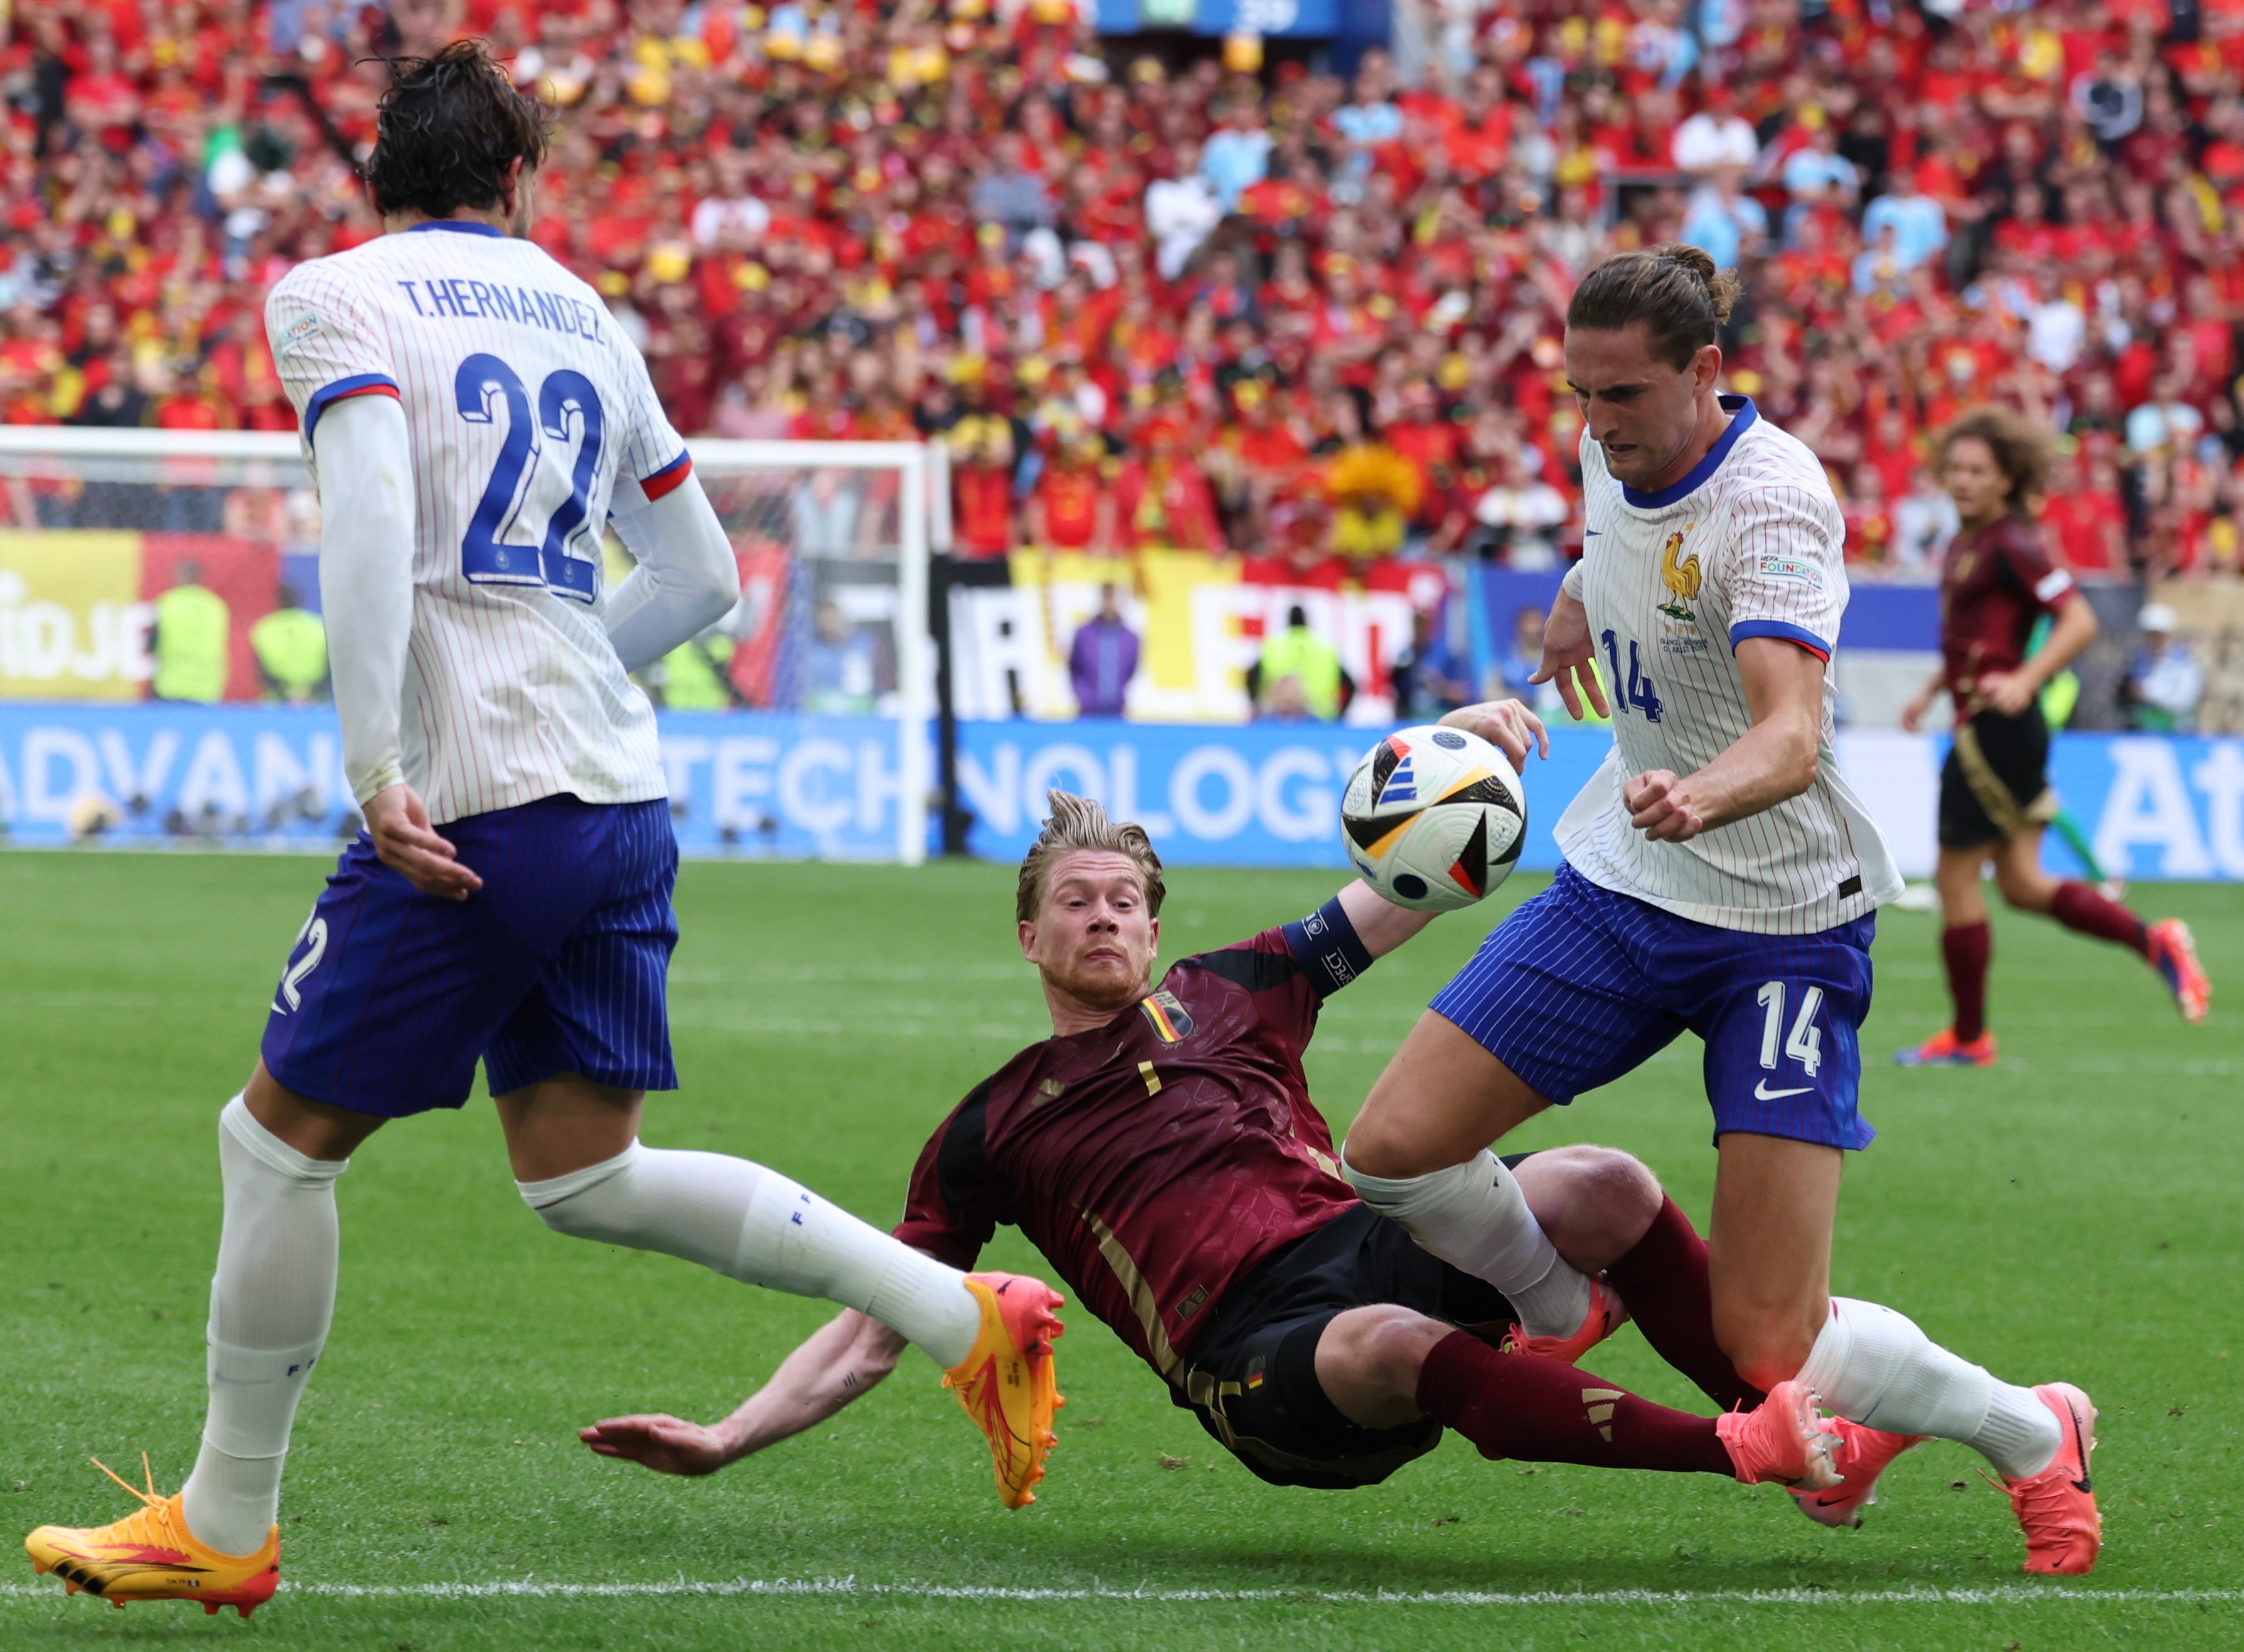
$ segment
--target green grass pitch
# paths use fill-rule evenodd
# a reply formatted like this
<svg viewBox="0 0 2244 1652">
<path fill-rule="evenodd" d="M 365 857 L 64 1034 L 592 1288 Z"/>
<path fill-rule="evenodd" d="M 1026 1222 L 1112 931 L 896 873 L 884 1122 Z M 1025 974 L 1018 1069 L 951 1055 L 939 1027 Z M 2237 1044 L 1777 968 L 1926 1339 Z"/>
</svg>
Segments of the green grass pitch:
<svg viewBox="0 0 2244 1652">
<path fill-rule="evenodd" d="M 2005 1055 L 1997 1071 L 1903 1073 L 1884 1057 L 1943 1014 L 1930 917 L 1883 918 L 1863 1108 L 1882 1135 L 1849 1169 L 1837 1248 L 1837 1288 L 1902 1307 L 1937 1338 L 2019 1380 L 2078 1379 L 2102 1406 L 2103 1565 L 2078 1584 L 2028 1583 L 2009 1511 L 1959 1447 L 1929 1446 L 1899 1463 L 1864 1531 L 1829 1534 L 1801 1520 L 1781 1494 L 1713 1480 L 1485 1463 L 1456 1438 L 1381 1487 L 1347 1494 L 1268 1489 L 1226 1457 L 1105 1329 L 1078 1311 L 1062 1345 L 1062 1444 L 1040 1503 L 1010 1515 L 997 1504 L 982 1445 L 922 1357 L 832 1424 L 707 1481 L 670 1480 L 585 1453 L 572 1430 L 627 1409 L 721 1415 L 829 1310 L 733 1285 L 666 1258 L 595 1248 L 547 1234 L 516 1198 L 488 1105 L 395 1126 L 371 1142 L 341 1185 L 345 1256 L 336 1329 L 301 1418 L 284 1514 L 291 1590 L 246 1625 L 166 1604 L 116 1611 L 19 1570 L 0 1588 L 0 1647 L 229 1643 L 424 1652 L 449 1648 L 1433 1646 L 2204 1647 L 2244 1643 L 2244 1509 L 2237 1496 L 2244 1069 L 2244 889 L 2143 886 L 2141 908 L 2191 920 L 2224 997 L 2206 1026 L 2187 1028 L 2138 962 L 2037 921 L 1999 917 L 1993 1004 Z M 144 1448 L 168 1491 L 190 1466 L 201 1415 L 202 1320 L 219 1217 L 213 1116 L 247 1071 L 274 977 L 325 869 L 310 859 L 23 853 L 0 856 L 0 1501 L 18 1530 L 125 1512 L 89 1453 L 136 1475 Z M 1010 869 L 947 864 L 922 870 L 695 864 L 684 870 L 673 1002 L 684 1090 L 650 1107 L 647 1140 L 751 1155 L 886 1223 L 918 1144 L 960 1093 L 1044 1028 L 1038 994 L 1010 938 Z M 1534 880 L 1522 876 L 1481 909 L 1450 918 L 1332 1004 L 1308 1063 L 1320 1103 L 1341 1127 L 1427 997 Z M 1629 1080 L 1535 1126 L 1532 1143 L 1593 1139 L 1636 1150 L 1703 1221 L 1713 1170 L 1695 1042 L 1686 1038 Z M 1332 875 L 1181 870 L 1173 876 L 1164 952 L 1177 956 L 1299 914 L 1330 893 Z M 1592 1365 L 1668 1403 L 1704 1408 L 1628 1329 Z M 989 1260 L 1026 1270 L 1038 1259 L 1008 1232 Z"/>
</svg>

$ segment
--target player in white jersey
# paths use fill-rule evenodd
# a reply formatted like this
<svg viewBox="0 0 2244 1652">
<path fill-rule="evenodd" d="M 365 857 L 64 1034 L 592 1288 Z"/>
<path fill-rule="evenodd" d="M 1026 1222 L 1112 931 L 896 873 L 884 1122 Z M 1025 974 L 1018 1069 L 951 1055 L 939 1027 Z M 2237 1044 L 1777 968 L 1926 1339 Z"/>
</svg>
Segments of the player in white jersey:
<svg viewBox="0 0 2244 1652">
<path fill-rule="evenodd" d="M 1832 763 L 1831 658 L 1846 598 L 1842 518 L 1816 459 L 1741 397 L 1720 395 L 1718 333 L 1738 289 L 1698 248 L 1673 245 L 1611 259 L 1588 273 L 1569 303 L 1565 366 L 1582 414 L 1586 544 L 1549 617 L 1541 672 L 1577 712 L 1583 696 L 1613 717 L 1615 751 L 1558 824 L 1565 859 L 1551 888 L 1518 907 L 1423 1017 L 1373 1090 L 1347 1142 L 1343 1163 L 1359 1193 L 1445 1260 L 1489 1278 L 1521 1310 L 1527 1351 L 1576 1359 L 1626 1315 L 1612 1291 L 1560 1262 L 1488 1144 L 1530 1116 L 1630 1071 L 1688 1028 L 1701 1036 L 1720 1159 L 1703 1288 L 1716 1340 L 1748 1403 L 1788 1382 L 1810 1388 L 1836 1416 L 1842 1487 L 1797 1494 L 1803 1510 L 1826 1524 L 1855 1524 L 1884 1464 L 1924 1436 L 1958 1440 L 1984 1453 L 2003 1476 L 2027 1540 L 2027 1570 L 2078 1574 L 2092 1567 L 2101 1529 L 2087 1473 L 2094 1409 L 2070 1384 L 2015 1387 L 1936 1345 L 1899 1313 L 1829 1294 L 1829 1258 L 1842 1155 L 1872 1138 L 1855 1109 L 1875 907 L 1902 887 L 1882 837 Z"/>
<path fill-rule="evenodd" d="M 1004 1500 L 1029 1501 L 1050 1437 L 1054 1293 L 1036 1280 L 951 1270 L 747 1160 L 642 1147 L 637 1130 L 645 1090 L 676 1088 L 664 1006 L 676 859 L 651 706 L 627 675 L 707 627 L 739 597 L 734 555 L 632 348 L 593 292 L 523 238 L 545 144 L 543 114 L 476 42 L 395 66 L 367 178 L 385 235 L 292 272 L 271 293 L 267 326 L 322 499 L 321 580 L 347 774 L 367 822 L 308 918 L 275 992 L 259 1064 L 219 1119 L 225 1212 L 208 1324 L 208 1411 L 199 1457 L 184 1489 L 105 1527 L 40 1527 L 26 1541 L 37 1569 L 109 1600 L 188 1599 L 248 1614 L 279 1585 L 278 1493 L 294 1413 L 334 1316 L 339 1239 L 334 1187 L 353 1150 L 388 1119 L 464 1103 L 482 1062 L 523 1198 L 557 1231 L 689 1258 L 731 1277 L 861 1309 L 929 1352 L 990 1440 Z M 613 592 L 601 581 L 602 529 L 612 519 L 639 565 Z"/>
</svg>

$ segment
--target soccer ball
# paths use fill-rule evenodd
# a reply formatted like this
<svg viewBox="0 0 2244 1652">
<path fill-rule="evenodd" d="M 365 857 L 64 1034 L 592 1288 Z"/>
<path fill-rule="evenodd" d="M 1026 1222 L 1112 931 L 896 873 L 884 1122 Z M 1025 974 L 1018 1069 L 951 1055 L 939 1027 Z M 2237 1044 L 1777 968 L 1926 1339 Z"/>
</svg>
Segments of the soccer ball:
<svg viewBox="0 0 2244 1652">
<path fill-rule="evenodd" d="M 1504 754 L 1490 742 L 1460 729 L 1418 725 L 1391 734 L 1370 750 L 1349 779 L 1342 803 L 1343 844 L 1351 864 L 1381 896 L 1397 906 L 1421 911 L 1450 911 L 1478 901 L 1511 873 L 1524 845 L 1526 814 L 1522 783 Z"/>
</svg>

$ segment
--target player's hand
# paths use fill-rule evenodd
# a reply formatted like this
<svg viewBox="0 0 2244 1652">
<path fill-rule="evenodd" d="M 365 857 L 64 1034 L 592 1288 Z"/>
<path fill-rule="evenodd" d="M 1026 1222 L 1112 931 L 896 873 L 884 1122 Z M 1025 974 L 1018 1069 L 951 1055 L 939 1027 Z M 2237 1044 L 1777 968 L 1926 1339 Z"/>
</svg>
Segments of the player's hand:
<svg viewBox="0 0 2244 1652">
<path fill-rule="evenodd" d="M 1563 703 L 1576 721 L 1585 720 L 1584 698 L 1600 717 L 1610 718 L 1610 707 L 1594 668 L 1593 647 L 1585 604 L 1561 590 L 1545 624 L 1542 657 L 1530 684 L 1555 683 Z"/>
<path fill-rule="evenodd" d="M 454 846 L 431 828 L 424 804 L 410 786 L 402 783 L 378 791 L 363 806 L 368 831 L 380 860 L 422 893 L 462 901 L 483 886 L 480 877 L 458 861 Z"/>
<path fill-rule="evenodd" d="M 1704 818 L 1689 794 L 1686 780 L 1670 771 L 1654 770 L 1632 779 L 1624 784 L 1624 802 L 1631 812 L 1632 824 L 1652 841 L 1687 841 L 1705 829 Z"/>
<path fill-rule="evenodd" d="M 690 1477 L 706 1475 L 724 1467 L 731 1461 L 715 1429 L 666 1415 L 635 1415 L 606 1420 L 580 1430 L 579 1439 L 598 1454 L 635 1461 L 659 1473 Z"/>
<path fill-rule="evenodd" d="M 1901 710 L 1898 717 L 1899 725 L 1903 731 L 1914 733 L 1919 732 L 1924 718 L 1930 710 L 1931 696 L 1921 694 L 1909 700 Z"/>
<path fill-rule="evenodd" d="M 1983 704 L 2002 715 L 2015 717 L 2024 712 L 2033 703 L 2038 690 L 2021 671 L 2002 672 L 1984 673 L 1977 678 L 1977 689 Z"/>
<path fill-rule="evenodd" d="M 1474 734 L 1502 749 L 1516 770 L 1524 766 L 1531 744 L 1539 756 L 1547 758 L 1549 747 L 1547 731 L 1540 718 L 1522 701 L 1509 699 L 1467 705 L 1448 712 L 1439 719 L 1440 724 Z"/>
</svg>

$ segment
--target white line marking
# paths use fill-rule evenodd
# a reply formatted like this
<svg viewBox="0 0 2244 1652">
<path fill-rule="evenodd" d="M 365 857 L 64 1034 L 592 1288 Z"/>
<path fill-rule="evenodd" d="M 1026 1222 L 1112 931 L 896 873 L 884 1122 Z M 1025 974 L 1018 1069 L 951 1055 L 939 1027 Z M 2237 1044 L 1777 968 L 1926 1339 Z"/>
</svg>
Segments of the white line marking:
<svg viewBox="0 0 2244 1652">
<path fill-rule="evenodd" d="M 654 1581 L 603 1583 L 541 1582 L 532 1578 L 510 1581 L 383 1585 L 283 1583 L 282 1593 L 306 1597 L 348 1601 L 583 1600 L 747 1596 L 863 1598 L 896 1597 L 1006 1602 L 1132 1602 L 1155 1604 L 1287 1602 L 1418 1607 L 1822 1605 L 2187 1604 L 2244 1603 L 2244 1588 L 2103 1589 L 2011 1584 L 1972 1588 L 1848 1590 L 1836 1588 L 1535 1591 L 1374 1591 L 1300 1588 L 1215 1589 L 1092 1587 L 1076 1588 L 866 1582 L 852 1578 Z M 0 1584 L 0 1598 L 62 1598 L 53 1585 Z"/>
</svg>

